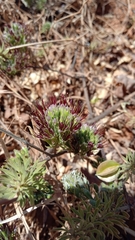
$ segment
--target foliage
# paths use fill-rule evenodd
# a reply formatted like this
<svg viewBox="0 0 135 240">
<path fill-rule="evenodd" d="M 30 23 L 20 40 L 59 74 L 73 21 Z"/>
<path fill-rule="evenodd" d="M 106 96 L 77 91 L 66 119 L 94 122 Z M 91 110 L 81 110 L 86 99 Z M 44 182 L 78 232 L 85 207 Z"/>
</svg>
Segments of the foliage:
<svg viewBox="0 0 135 240">
<path fill-rule="evenodd" d="M 36 6 L 37 10 L 41 10 L 40 11 L 45 7 L 46 1 L 47 0 L 37 0 L 36 2 Z"/>
<path fill-rule="evenodd" d="M 82 125 L 73 135 L 70 143 L 69 144 L 73 152 L 79 154 L 83 156 L 84 155 L 87 153 L 88 156 L 92 154 L 93 152 L 99 148 L 103 148 L 102 147 L 100 136 L 98 133 L 98 131 L 95 126 L 90 126 L 87 124 L 82 124 Z"/>
<path fill-rule="evenodd" d="M 82 108 L 79 102 L 77 102 L 70 100 L 69 101 L 62 95 L 61 98 L 57 100 L 55 97 L 51 97 L 48 103 L 44 103 L 42 100 L 42 104 L 37 104 L 37 105 L 33 112 L 33 119 L 36 123 L 35 130 L 35 136 L 46 142 L 49 146 L 55 149 L 61 148 L 70 152 L 84 156 L 85 154 L 89 155 L 96 149 L 103 146 L 100 143 L 101 139 L 97 129 L 93 126 L 90 126 L 86 124 L 82 124 Z"/>
<path fill-rule="evenodd" d="M 51 24 L 50 22 L 45 22 L 42 26 L 41 33 L 45 33 L 44 34 L 48 32 L 50 30 Z"/>
<path fill-rule="evenodd" d="M 63 176 L 61 181 L 62 181 L 64 189 L 69 192 L 75 195 L 80 198 L 88 197 L 92 196 L 90 194 L 89 187 L 89 183 L 87 179 L 86 179 L 84 175 L 76 170 L 72 170 L 74 171 L 69 172 Z"/>
<path fill-rule="evenodd" d="M 5 230 L 4 227 L 1 226 L 0 229 L 0 239 L 3 240 L 14 240 L 14 234 L 12 233 L 7 233 L 9 232 Z"/>
<path fill-rule="evenodd" d="M 87 239 L 94 240 L 101 240 L 106 239 L 107 236 L 112 236 L 112 238 L 115 237 L 118 239 L 120 238 L 119 233 L 117 227 L 121 227 L 125 226 L 125 220 L 128 219 L 128 214 L 125 212 L 120 213 L 117 209 L 123 205 L 123 196 L 119 196 L 114 205 L 114 198 L 116 193 L 111 193 L 111 195 L 107 195 L 105 192 L 96 197 L 96 203 L 95 208 L 90 204 L 86 201 L 82 201 L 81 203 L 78 203 L 76 208 L 72 207 L 72 214 L 66 214 L 65 212 L 65 216 L 63 219 L 67 222 L 69 226 L 67 227 L 65 226 L 60 229 L 64 232 L 59 239 L 61 240 L 70 239 L 74 239 L 83 240 Z"/>
<path fill-rule="evenodd" d="M 135 174 L 135 151 L 134 153 L 130 152 L 129 152 L 124 159 L 124 161 L 125 163 L 121 165 L 121 169 L 120 173 L 121 175 L 121 179 L 124 179 L 124 177 L 126 181 L 129 177 L 130 178 L 132 182 L 132 175 Z"/>
<path fill-rule="evenodd" d="M 88 191 L 87 185 L 82 180 L 82 176 L 76 172 L 76 175 L 75 172 L 71 175 L 76 177 L 73 185 L 72 187 L 72 182 L 69 176 L 62 180 L 63 184 L 68 190 L 73 192 L 74 187 L 74 193 L 78 192 L 78 182 L 81 187 L 83 183 L 83 192 L 80 187 L 80 191 L 85 197 L 84 199 L 80 193 L 77 197 L 81 197 L 81 202 L 77 202 L 77 204 L 72 207 L 70 213 L 65 213 L 65 215 L 62 219 L 68 223 L 60 229 L 63 232 L 59 239 L 61 240 L 72 239 L 84 240 L 86 239 L 95 240 L 99 239 L 100 240 L 106 239 L 107 236 L 115 237 L 118 239 L 120 238 L 119 231 L 117 227 L 125 227 L 125 222 L 129 216 L 125 211 L 121 212 L 120 209 L 124 203 L 124 197 L 122 192 L 120 192 L 116 189 L 110 191 L 108 188 L 104 189 L 99 192 L 97 186 L 94 187 L 94 191 L 95 197 L 92 197 L 90 193 L 85 195 Z M 80 175 L 80 180 L 78 179 Z M 76 182 L 76 187 L 75 185 Z"/>
<path fill-rule="evenodd" d="M 35 9 L 35 10 L 39 10 L 40 11 L 45 7 L 46 1 L 47 0 L 35 0 L 37 1 L 33 0 L 21 0 L 24 5 L 29 8 L 31 8 L 31 7 Z"/>
<path fill-rule="evenodd" d="M 5 27 L 3 34 L 4 39 L 6 43 L 7 43 L 11 46 L 14 46 L 24 44 L 26 43 L 26 38 L 24 30 L 25 30 L 23 26 L 21 24 L 17 23 L 11 23 L 11 26 L 9 26 Z"/>
<path fill-rule="evenodd" d="M 33 205 L 36 200 L 36 192 L 38 195 L 41 190 L 42 194 L 42 197 L 44 192 L 44 197 L 45 197 L 52 192 L 49 187 L 48 183 L 45 181 L 44 177 L 46 170 L 43 162 L 41 162 L 37 160 L 34 162 L 33 161 L 30 157 L 27 148 L 23 148 L 23 149 L 19 151 L 15 151 L 15 157 L 12 157 L 6 161 L 6 162 L 0 169 L 1 173 L 0 177 L 0 181 L 2 185 L 0 189 L 0 198 L 11 199 L 17 197 L 17 199 L 20 203 L 20 204 L 24 206 L 26 202 L 27 201 L 28 201 Z"/>
<path fill-rule="evenodd" d="M 3 44 L 0 50 L 0 61 L 1 69 L 7 72 L 8 74 L 13 75 L 21 71 L 23 67 L 27 67 L 26 66 L 30 60 L 30 54 L 29 50 L 25 47 L 19 48 L 15 48 L 11 50 L 8 50 L 8 48 L 13 47 L 20 45 L 25 44 L 29 41 L 30 37 L 30 34 L 26 28 L 26 27 L 18 23 L 11 23 L 11 25 L 9 26 L 5 26 L 3 33 Z"/>
</svg>

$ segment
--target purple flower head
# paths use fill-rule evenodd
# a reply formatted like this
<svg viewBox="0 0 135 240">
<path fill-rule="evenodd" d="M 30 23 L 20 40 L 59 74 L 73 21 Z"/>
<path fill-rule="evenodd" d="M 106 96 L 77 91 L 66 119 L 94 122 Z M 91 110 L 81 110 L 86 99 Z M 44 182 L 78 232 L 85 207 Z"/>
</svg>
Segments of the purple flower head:
<svg viewBox="0 0 135 240">
<path fill-rule="evenodd" d="M 98 150 L 97 149 L 102 147 L 101 140 L 101 138 L 98 131 L 94 126 L 90 126 L 86 124 L 82 124 L 81 126 L 72 136 L 70 143 L 69 143 L 72 150 L 72 152 L 73 152 L 82 156 L 86 155 L 89 156 L 92 154 L 93 154 L 94 150 Z"/>
<path fill-rule="evenodd" d="M 58 99 L 54 96 L 50 97 L 48 102 L 46 103 L 42 100 L 41 104 L 37 103 L 32 114 L 33 119 L 36 124 L 36 127 L 35 136 L 48 143 L 50 147 L 54 147 L 56 148 L 60 147 L 67 150 L 68 146 L 67 141 L 71 138 L 74 133 L 81 127 L 82 114 L 82 110 L 79 103 L 75 101 L 68 101 L 63 95 Z"/>
<path fill-rule="evenodd" d="M 87 155 L 87 156 L 92 155 L 94 151 L 102 147 L 100 130 L 94 126 L 90 126 L 87 124 L 82 124 L 82 110 L 80 102 L 72 100 L 68 100 L 67 98 L 62 95 L 58 100 L 55 96 L 50 97 L 48 102 L 46 103 L 42 100 L 41 104 L 37 103 L 32 114 L 33 119 L 36 125 L 35 130 L 35 136 L 46 142 L 50 147 L 57 148 L 61 148 L 82 156 Z"/>
</svg>

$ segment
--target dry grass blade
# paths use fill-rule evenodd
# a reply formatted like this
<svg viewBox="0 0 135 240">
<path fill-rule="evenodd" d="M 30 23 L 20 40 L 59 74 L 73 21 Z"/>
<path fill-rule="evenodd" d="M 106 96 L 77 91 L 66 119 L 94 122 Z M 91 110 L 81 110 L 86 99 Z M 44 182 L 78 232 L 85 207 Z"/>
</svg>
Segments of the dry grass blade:
<svg viewBox="0 0 135 240">
<path fill-rule="evenodd" d="M 25 231 L 26 229 L 27 236 L 29 240 L 35 240 L 34 236 L 33 236 L 27 223 L 25 217 L 21 208 L 18 203 L 14 203 L 14 205 L 18 218 L 20 218 L 22 220 L 24 227 L 25 225 Z"/>
<path fill-rule="evenodd" d="M 23 211 L 23 215 L 25 215 L 33 211 L 34 211 L 40 207 L 44 205 L 50 205 L 54 200 L 55 202 L 56 198 L 54 195 L 52 198 L 44 201 L 43 202 L 29 208 Z M 20 215 L 17 214 L 13 216 L 4 220 L 0 221 L 1 226 L 3 224 L 17 220 L 19 217 L 20 219 Z"/>
<path fill-rule="evenodd" d="M 12 47 L 7 48 L 7 50 L 20 49 L 18 48 L 28 47 L 40 45 L 53 43 L 66 42 L 70 42 L 71 40 L 71 42 L 75 40 L 71 38 L 72 39 L 67 39 L 53 40 L 39 42 L 29 43 L 25 44 Z"/>
<path fill-rule="evenodd" d="M 88 118 L 88 123 L 91 124 L 93 124 L 99 121 L 113 112 L 116 111 L 119 106 L 124 102 L 126 102 L 132 100 L 132 99 L 135 95 L 135 92 L 132 93 L 125 97 L 125 98 L 114 105 L 106 110 L 98 116 L 97 116 L 90 120 Z"/>
</svg>

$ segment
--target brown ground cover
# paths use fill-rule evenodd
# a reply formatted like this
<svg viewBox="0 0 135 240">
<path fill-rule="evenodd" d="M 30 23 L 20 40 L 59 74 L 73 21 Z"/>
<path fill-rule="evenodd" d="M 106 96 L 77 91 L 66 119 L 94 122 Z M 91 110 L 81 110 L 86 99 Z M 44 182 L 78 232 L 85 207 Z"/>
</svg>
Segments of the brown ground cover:
<svg viewBox="0 0 135 240">
<path fill-rule="evenodd" d="M 24 68 L 20 60 L 19 67 L 20 73 L 13 76 L 9 75 L 7 71 L 0 70 L 0 129 L 4 129 L 36 146 L 43 147 L 39 141 L 31 136 L 27 125 L 31 126 L 31 105 L 37 101 L 42 99 L 46 100 L 53 94 L 57 97 L 63 94 L 70 98 L 82 101 L 84 108 L 84 115 L 88 115 L 86 121 L 91 124 L 96 124 L 104 129 L 104 156 L 108 159 L 114 159 L 120 163 L 122 160 L 122 156 L 126 156 L 129 150 L 135 151 L 135 4 L 133 0 L 112 1 L 86 0 L 46 1 L 42 10 L 38 11 L 33 7 L 29 8 L 24 6 L 23 1 L 9 1 L 3 0 L 0 4 L 0 40 L 2 46 L 4 27 L 14 22 L 25 25 L 30 36 L 27 46 L 30 53 L 30 58 Z M 47 200 L 46 204 L 25 215 L 28 226 L 37 239 L 59 239 L 59 235 L 53 228 L 59 226 L 59 218 L 62 214 L 62 207 L 66 210 L 66 206 L 60 206 L 63 195 L 59 181 L 63 175 L 72 169 L 79 169 L 93 182 L 91 175 L 93 168 L 87 166 L 87 160 L 82 161 L 78 161 L 67 153 L 57 157 L 48 162 L 48 178 L 55 188 L 55 200 L 51 202 Z M 23 220 L 18 219 L 5 224 L 4 228 L 10 232 L 15 231 L 17 232 L 15 239 L 27 239 L 26 228 Z M 1 132 L 1 138 L 4 142 L 11 157 L 15 149 L 20 149 L 24 144 L 20 140 Z M 1 202 L 0 209 L 2 221 L 16 214 L 13 203 L 5 203 Z M 41 158 L 45 158 L 46 155 L 31 147 L 30 152 L 34 159 Z M 131 202 L 134 204 L 134 184 L 130 182 L 127 186 L 127 192 L 132 194 Z M 1 143 L 0 152 L 0 166 L 5 160 L 5 153 Z M 129 223 L 130 228 L 135 231 L 134 216 Z M 17 49 L 16 45 L 13 49 Z"/>
</svg>

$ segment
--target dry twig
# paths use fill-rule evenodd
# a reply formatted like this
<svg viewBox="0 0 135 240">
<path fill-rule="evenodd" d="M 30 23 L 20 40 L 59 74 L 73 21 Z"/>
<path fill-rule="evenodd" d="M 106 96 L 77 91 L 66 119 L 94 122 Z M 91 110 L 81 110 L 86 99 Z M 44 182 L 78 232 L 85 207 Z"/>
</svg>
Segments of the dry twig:
<svg viewBox="0 0 135 240">
<path fill-rule="evenodd" d="M 107 116 L 113 112 L 116 111 L 119 106 L 124 102 L 130 101 L 135 95 L 135 92 L 132 93 L 127 96 L 122 100 L 117 103 L 113 106 L 109 108 L 102 113 L 98 116 L 94 117 L 94 118 L 89 120 L 88 118 L 87 122 L 90 124 L 94 124 L 100 120 Z"/>
</svg>

